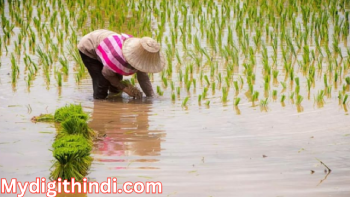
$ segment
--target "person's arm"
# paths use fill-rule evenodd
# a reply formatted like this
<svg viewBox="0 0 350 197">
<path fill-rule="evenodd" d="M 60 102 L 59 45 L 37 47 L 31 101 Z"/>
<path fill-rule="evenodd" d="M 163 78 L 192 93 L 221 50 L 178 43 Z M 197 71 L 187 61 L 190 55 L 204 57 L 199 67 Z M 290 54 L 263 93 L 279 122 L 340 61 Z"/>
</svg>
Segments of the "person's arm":
<svg viewBox="0 0 350 197">
<path fill-rule="evenodd" d="M 137 79 L 141 87 L 141 88 L 148 98 L 149 97 L 153 97 L 155 95 L 153 90 L 152 85 L 149 78 L 148 74 L 144 72 L 138 71 L 137 74 Z"/>
<path fill-rule="evenodd" d="M 124 91 L 124 90 L 126 86 L 120 82 L 120 81 L 116 75 L 116 73 L 115 73 L 106 66 L 104 66 L 102 70 L 102 74 L 111 84 L 113 86 L 117 88 L 122 91 Z"/>
<path fill-rule="evenodd" d="M 131 97 L 138 98 L 136 99 L 141 99 L 142 97 L 142 92 L 139 91 L 139 90 L 132 87 L 128 87 L 122 83 L 121 82 L 115 73 L 107 67 L 105 65 L 102 70 L 102 74 L 111 84 L 113 86 L 126 93 Z"/>
</svg>

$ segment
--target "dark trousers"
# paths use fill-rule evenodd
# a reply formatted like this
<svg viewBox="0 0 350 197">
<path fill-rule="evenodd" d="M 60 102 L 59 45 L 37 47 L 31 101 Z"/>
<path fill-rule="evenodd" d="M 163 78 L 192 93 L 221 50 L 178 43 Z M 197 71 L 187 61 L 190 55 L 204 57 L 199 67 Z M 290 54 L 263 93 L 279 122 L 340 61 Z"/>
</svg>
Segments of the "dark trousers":
<svg viewBox="0 0 350 197">
<path fill-rule="evenodd" d="M 102 75 L 103 64 L 99 61 L 88 56 L 79 51 L 83 62 L 89 73 L 92 79 L 93 89 L 93 98 L 96 99 L 105 99 L 108 95 L 108 89 L 109 91 L 110 92 L 117 93 L 121 92 L 116 87 L 112 86 L 108 80 Z M 123 75 L 117 75 L 117 76 L 121 81 L 123 79 Z"/>
</svg>

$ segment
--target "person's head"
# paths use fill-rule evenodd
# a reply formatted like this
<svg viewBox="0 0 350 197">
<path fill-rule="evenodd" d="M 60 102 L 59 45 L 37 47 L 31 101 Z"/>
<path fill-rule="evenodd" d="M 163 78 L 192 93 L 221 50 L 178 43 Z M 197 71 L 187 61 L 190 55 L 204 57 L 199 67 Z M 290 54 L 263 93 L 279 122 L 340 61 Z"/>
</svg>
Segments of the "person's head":
<svg viewBox="0 0 350 197">
<path fill-rule="evenodd" d="M 122 49 L 123 55 L 128 64 L 129 64 L 134 68 L 140 71 L 148 73 L 155 73 L 159 72 L 163 70 L 165 66 L 165 59 L 163 54 L 160 50 L 160 44 L 153 39 L 149 37 L 137 38 L 131 37 L 124 41 Z"/>
</svg>

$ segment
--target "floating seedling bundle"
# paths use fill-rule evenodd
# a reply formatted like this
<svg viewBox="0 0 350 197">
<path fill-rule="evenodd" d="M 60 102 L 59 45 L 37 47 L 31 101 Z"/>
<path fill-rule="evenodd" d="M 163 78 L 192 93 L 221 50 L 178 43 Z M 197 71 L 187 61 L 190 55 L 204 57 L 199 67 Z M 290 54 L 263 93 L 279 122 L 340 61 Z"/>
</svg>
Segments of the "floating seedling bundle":
<svg viewBox="0 0 350 197">
<path fill-rule="evenodd" d="M 82 105 L 75 105 L 71 104 L 63 107 L 56 110 L 54 115 L 46 114 L 40 115 L 39 117 L 35 117 L 31 120 L 45 122 L 56 122 L 58 130 L 55 140 L 52 146 L 53 150 L 52 150 L 55 161 L 52 167 L 52 171 L 50 176 L 52 180 L 57 180 L 58 178 L 70 180 L 74 177 L 76 181 L 81 181 L 87 174 L 93 158 L 89 155 L 92 149 L 92 139 L 96 134 L 93 130 L 89 128 L 87 122 L 88 116 L 82 109 Z"/>
</svg>

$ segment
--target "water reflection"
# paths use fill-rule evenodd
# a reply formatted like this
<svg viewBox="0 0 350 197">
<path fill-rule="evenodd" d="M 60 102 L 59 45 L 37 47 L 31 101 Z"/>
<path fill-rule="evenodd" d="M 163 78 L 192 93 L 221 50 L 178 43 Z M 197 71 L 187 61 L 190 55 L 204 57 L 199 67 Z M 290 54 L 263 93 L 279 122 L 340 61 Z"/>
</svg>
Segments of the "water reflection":
<svg viewBox="0 0 350 197">
<path fill-rule="evenodd" d="M 149 117 L 152 112 L 152 100 L 146 99 L 142 101 L 132 100 L 124 100 L 121 98 L 118 99 L 101 101 L 94 101 L 94 105 L 90 123 L 89 124 L 91 128 L 99 132 L 99 136 L 101 136 L 95 145 L 94 154 L 103 156 L 97 161 L 104 162 L 124 162 L 122 155 L 123 156 L 156 156 L 160 155 L 161 147 L 161 142 L 165 135 L 164 131 L 152 129 L 150 127 Z M 144 157 L 132 161 L 135 162 L 155 162 L 159 161 L 153 157 Z"/>
</svg>

